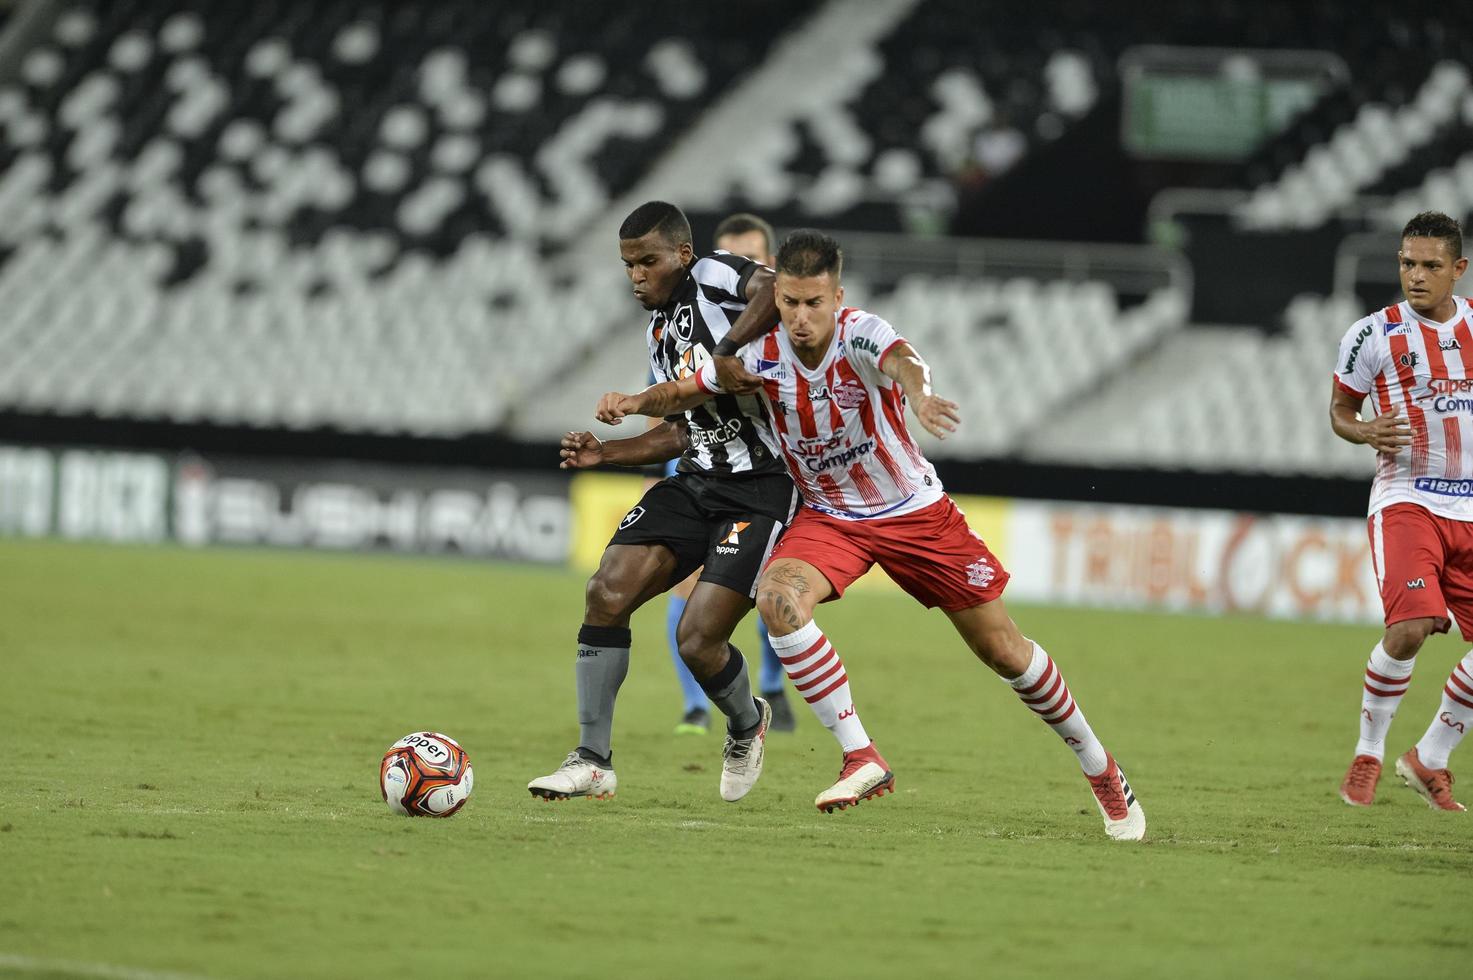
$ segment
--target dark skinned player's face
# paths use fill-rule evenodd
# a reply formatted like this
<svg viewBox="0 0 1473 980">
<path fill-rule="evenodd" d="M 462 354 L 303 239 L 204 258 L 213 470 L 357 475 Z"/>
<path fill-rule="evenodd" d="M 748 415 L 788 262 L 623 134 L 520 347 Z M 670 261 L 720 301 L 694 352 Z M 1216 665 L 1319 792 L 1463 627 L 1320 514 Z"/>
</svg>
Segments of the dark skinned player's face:
<svg viewBox="0 0 1473 980">
<path fill-rule="evenodd" d="M 676 286 L 680 283 L 693 256 L 693 249 L 689 242 L 675 244 L 666 239 L 657 228 L 637 239 L 620 239 L 621 257 L 635 297 L 647 311 L 658 309 L 667 304 Z"/>
</svg>

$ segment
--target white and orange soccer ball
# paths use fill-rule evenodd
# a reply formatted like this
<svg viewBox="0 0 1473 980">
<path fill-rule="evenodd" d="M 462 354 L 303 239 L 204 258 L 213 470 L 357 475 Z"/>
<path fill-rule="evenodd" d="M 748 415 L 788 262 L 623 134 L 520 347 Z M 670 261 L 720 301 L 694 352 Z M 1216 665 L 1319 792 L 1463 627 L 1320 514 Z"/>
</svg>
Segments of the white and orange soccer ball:
<svg viewBox="0 0 1473 980">
<path fill-rule="evenodd" d="M 442 734 L 428 731 L 409 734 L 394 743 L 383 757 L 380 773 L 381 792 L 386 803 L 394 813 L 409 816 L 448 817 L 460 810 L 473 790 L 473 771 L 467 754 L 457 742 Z"/>
</svg>

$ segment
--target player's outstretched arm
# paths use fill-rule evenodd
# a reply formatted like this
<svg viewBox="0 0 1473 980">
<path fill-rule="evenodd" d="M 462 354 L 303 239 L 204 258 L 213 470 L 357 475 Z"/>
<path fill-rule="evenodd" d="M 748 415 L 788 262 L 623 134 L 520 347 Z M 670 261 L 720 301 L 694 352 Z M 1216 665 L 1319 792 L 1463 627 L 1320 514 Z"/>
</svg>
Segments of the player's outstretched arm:
<svg viewBox="0 0 1473 980">
<path fill-rule="evenodd" d="M 880 365 L 880 370 L 901 386 L 917 418 L 925 429 L 938 439 L 944 439 L 955 430 L 960 421 L 959 407 L 956 403 L 938 396 L 933 392 L 929 366 L 908 342 L 903 341 L 889 348 Z"/>
<path fill-rule="evenodd" d="M 757 390 L 761 385 L 761 379 L 748 371 L 737 354 L 748 343 L 767 334 L 779 320 L 774 291 L 775 275 L 771 270 L 761 266 L 749 279 L 746 290 L 747 306 L 712 352 L 717 378 L 723 391 L 732 394 L 746 394 Z"/>
<path fill-rule="evenodd" d="M 604 464 L 624 466 L 639 466 L 663 462 L 683 454 L 689 446 L 686 423 L 666 421 L 647 430 L 638 437 L 628 439 L 601 441 L 590 432 L 568 432 L 561 439 L 561 469 L 584 469 Z"/>
<path fill-rule="evenodd" d="M 1409 422 L 1399 416 L 1399 410 L 1394 406 L 1387 412 L 1367 422 L 1358 415 L 1366 395 L 1356 395 L 1338 383 L 1333 383 L 1330 410 L 1331 427 L 1337 436 L 1351 443 L 1368 445 L 1379 453 L 1395 454 L 1412 442 L 1412 434 Z"/>
<path fill-rule="evenodd" d="M 693 375 L 684 379 L 652 385 L 638 394 L 630 395 L 614 392 L 607 393 L 602 397 L 596 410 L 595 417 L 606 424 L 617 425 L 628 415 L 641 415 L 659 418 L 682 413 L 708 400 L 712 396 L 700 389 Z"/>
</svg>

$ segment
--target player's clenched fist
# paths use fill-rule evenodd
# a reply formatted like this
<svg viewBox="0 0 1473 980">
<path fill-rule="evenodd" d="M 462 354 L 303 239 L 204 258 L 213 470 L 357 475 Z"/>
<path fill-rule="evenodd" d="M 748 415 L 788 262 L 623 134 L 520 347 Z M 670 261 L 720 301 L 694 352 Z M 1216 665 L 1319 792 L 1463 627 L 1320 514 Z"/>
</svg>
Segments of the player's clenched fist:
<svg viewBox="0 0 1473 980">
<path fill-rule="evenodd" d="M 762 385 L 762 379 L 747 370 L 740 357 L 716 355 L 712 357 L 717 378 L 721 390 L 729 394 L 745 394 L 757 391 Z"/>
<path fill-rule="evenodd" d="M 561 457 L 560 468 L 567 469 L 587 468 L 599 465 L 603 460 L 604 444 L 590 432 L 582 432 L 568 432 L 562 437 L 560 453 Z"/>
<path fill-rule="evenodd" d="M 625 416 L 636 411 L 635 399 L 631 396 L 617 392 L 609 392 L 602 396 L 599 402 L 594 416 L 598 421 L 612 425 L 620 424 Z"/>
<path fill-rule="evenodd" d="M 915 414 L 926 430 L 938 439 L 944 439 L 951 433 L 955 431 L 960 421 L 959 408 L 958 404 L 930 393 L 916 400 L 914 407 Z"/>
</svg>

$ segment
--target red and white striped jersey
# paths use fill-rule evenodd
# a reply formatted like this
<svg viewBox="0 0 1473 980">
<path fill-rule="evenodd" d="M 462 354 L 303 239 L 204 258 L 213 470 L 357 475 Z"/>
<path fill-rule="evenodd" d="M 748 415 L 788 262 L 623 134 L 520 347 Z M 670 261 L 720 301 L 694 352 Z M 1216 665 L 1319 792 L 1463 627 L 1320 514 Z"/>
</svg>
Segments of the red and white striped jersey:
<svg viewBox="0 0 1473 980">
<path fill-rule="evenodd" d="M 938 476 L 905 426 L 906 400 L 900 386 L 879 370 L 883 357 L 904 339 L 882 318 L 855 308 L 843 308 L 836 314 L 836 330 L 829 349 L 819 366 L 811 370 L 802 364 L 781 327 L 746 345 L 742 354 L 747 370 L 761 377 L 775 432 L 789 470 L 807 504 L 825 513 L 853 519 L 897 516 L 917 511 L 938 501 L 944 493 Z M 719 393 L 713 364 L 707 364 L 697 376 L 697 383 L 708 393 Z"/>
<path fill-rule="evenodd" d="M 1465 298 L 1454 296 L 1455 310 L 1449 321 L 1438 323 L 1419 316 L 1405 301 L 1357 321 L 1343 337 L 1334 381 L 1352 396 L 1370 395 L 1377 416 L 1397 407 L 1412 429 L 1412 445 L 1393 456 L 1379 453 L 1368 513 L 1372 514 L 1394 503 L 1411 502 L 1443 517 L 1473 521 L 1473 311 Z"/>
</svg>

